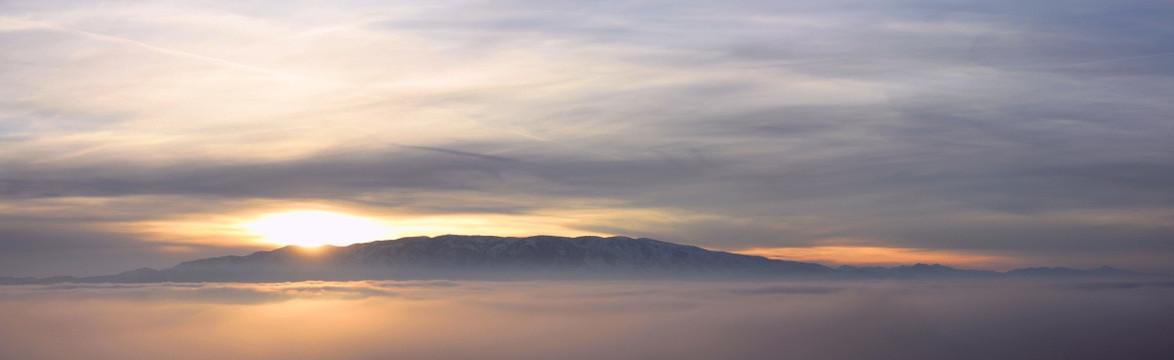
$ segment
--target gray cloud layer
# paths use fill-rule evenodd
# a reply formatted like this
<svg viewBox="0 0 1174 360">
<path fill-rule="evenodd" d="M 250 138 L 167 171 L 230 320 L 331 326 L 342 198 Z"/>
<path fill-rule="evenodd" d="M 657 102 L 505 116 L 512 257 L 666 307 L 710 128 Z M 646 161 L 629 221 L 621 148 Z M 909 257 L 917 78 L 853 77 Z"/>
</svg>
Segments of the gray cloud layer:
<svg viewBox="0 0 1174 360">
<path fill-rule="evenodd" d="M 143 195 L 189 198 L 199 202 L 263 199 L 331 200 L 417 213 L 528 214 L 587 198 L 609 201 L 619 208 L 652 208 L 688 215 L 671 224 L 595 223 L 578 225 L 582 230 L 615 232 L 728 249 L 823 244 L 834 238 L 853 238 L 871 245 L 987 251 L 1055 265 L 1088 266 L 1112 260 L 1116 266 L 1168 271 L 1174 251 L 1174 123 L 1174 78 L 1174 7 L 1151 1 L 1031 2 L 991 1 L 683 2 L 518 2 L 446 3 L 411 9 L 410 15 L 358 21 L 354 31 L 416 38 L 442 59 L 461 59 L 472 73 L 546 76 L 492 83 L 478 89 L 454 88 L 411 98 L 409 108 L 458 116 L 472 131 L 417 136 L 383 127 L 394 120 L 371 120 L 340 132 L 363 140 L 286 157 L 213 156 L 185 158 L 164 143 L 157 158 L 128 158 L 102 144 L 41 148 L 39 143 L 97 131 L 115 132 L 167 103 L 146 103 L 120 110 L 64 107 L 18 95 L 55 89 L 36 84 L 54 72 L 79 75 L 81 84 L 95 77 L 52 47 L 31 45 L 39 39 L 65 47 L 80 46 L 65 33 L 44 30 L 0 32 L 0 46 L 24 57 L 4 58 L 0 135 L 0 203 L 59 197 L 124 198 Z M 350 116 L 414 116 L 389 110 L 396 101 L 346 101 L 292 116 L 328 122 Z M 240 19 L 297 24 L 303 5 L 283 9 L 244 5 L 208 5 L 195 8 Z M 265 127 L 281 128 L 277 121 L 204 128 L 209 141 L 237 145 L 270 142 Z M 37 231 L 26 221 L 0 221 L 0 230 L 42 233 L 0 239 L 1 248 L 18 249 L 21 243 L 84 227 L 63 221 Z M 183 31 L 145 37 L 137 29 L 109 26 L 99 17 L 74 23 L 75 27 L 160 44 Z M 28 20 L 64 9 L 87 10 L 82 4 L 16 4 L 7 13 Z M 121 221 L 191 210 L 170 206 L 119 215 Z M 297 139 L 335 136 L 329 125 L 293 133 Z M 336 8 L 337 13 L 391 10 L 365 3 Z M 372 59 L 415 67 L 395 52 L 374 54 Z"/>
</svg>

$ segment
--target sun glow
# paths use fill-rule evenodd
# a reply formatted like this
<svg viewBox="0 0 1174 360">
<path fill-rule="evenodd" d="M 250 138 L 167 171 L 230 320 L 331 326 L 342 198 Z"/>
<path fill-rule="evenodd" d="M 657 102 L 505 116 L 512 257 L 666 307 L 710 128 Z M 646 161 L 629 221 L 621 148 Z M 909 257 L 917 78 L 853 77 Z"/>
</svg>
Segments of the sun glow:
<svg viewBox="0 0 1174 360">
<path fill-rule="evenodd" d="M 742 254 L 763 256 L 769 258 L 794 261 L 814 262 L 832 266 L 844 265 L 865 266 L 888 266 L 910 265 L 917 263 L 939 263 L 947 265 L 998 270 L 1002 271 L 1024 266 L 1012 259 L 996 256 L 955 251 L 909 248 L 894 248 L 867 246 L 817 246 L 813 247 L 763 248 L 747 249 L 733 252 Z"/>
<path fill-rule="evenodd" d="M 314 246 L 329 245 L 341 246 L 361 242 L 373 241 L 395 237 L 397 232 L 395 228 L 371 219 L 339 213 L 322 211 L 296 211 L 268 215 L 247 223 L 242 226 L 249 231 L 262 237 L 262 241 L 282 245 Z"/>
</svg>

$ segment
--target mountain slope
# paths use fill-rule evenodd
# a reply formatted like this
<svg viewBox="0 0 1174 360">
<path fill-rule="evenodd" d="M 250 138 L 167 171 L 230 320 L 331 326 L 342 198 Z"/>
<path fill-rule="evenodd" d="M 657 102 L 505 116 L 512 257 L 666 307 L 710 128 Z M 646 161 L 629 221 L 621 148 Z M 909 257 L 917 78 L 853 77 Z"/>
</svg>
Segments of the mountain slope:
<svg viewBox="0 0 1174 360">
<path fill-rule="evenodd" d="M 435 237 L 415 237 L 356 244 L 344 247 L 327 246 L 310 248 L 292 246 L 240 256 L 226 256 L 189 261 L 164 270 L 144 268 L 113 275 L 89 277 L 18 278 L 0 277 L 0 284 L 43 284 L 67 282 L 97 283 L 198 282 L 274 282 L 316 280 L 355 280 L 462 279 L 508 280 L 606 279 L 772 279 L 808 277 L 847 279 L 879 279 L 1045 277 L 1135 277 L 1143 274 L 1106 267 L 1090 270 L 1062 268 L 1024 268 L 1002 273 L 991 271 L 958 269 L 938 264 L 919 264 L 888 268 L 843 266 L 832 269 L 819 264 L 769 259 L 764 257 L 736 254 L 642 238 L 614 237 L 583 237 L 571 238 L 550 236 L 512 237 L 446 235 Z"/>
<path fill-rule="evenodd" d="M 835 271 L 819 264 L 768 259 L 763 257 L 728 253 L 648 239 L 586 237 L 570 238 L 549 236 L 511 237 L 445 235 L 433 238 L 415 237 L 358 244 L 342 247 L 301 248 L 288 247 L 241 256 L 228 256 L 189 261 L 164 270 L 141 269 L 101 278 L 113 282 L 196 281 L 275 281 L 442 278 L 461 279 L 643 278 L 683 278 L 768 277 L 795 275 L 829 274 Z"/>
</svg>

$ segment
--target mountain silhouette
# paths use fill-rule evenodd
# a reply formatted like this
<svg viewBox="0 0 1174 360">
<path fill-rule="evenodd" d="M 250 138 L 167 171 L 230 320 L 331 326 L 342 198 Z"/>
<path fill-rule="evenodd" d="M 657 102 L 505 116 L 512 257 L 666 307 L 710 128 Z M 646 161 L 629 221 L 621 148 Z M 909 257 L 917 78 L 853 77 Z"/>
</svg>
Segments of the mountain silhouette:
<svg viewBox="0 0 1174 360">
<path fill-rule="evenodd" d="M 1129 276 L 1137 273 L 1105 267 L 1092 270 L 1060 268 L 1025 268 L 1003 273 L 991 271 L 958 269 L 938 264 L 919 264 L 889 268 L 842 266 L 834 270 L 821 264 L 781 260 L 712 250 L 644 238 L 587 236 L 574 238 L 551 236 L 510 237 L 445 235 L 434 237 L 414 237 L 338 246 L 305 247 L 291 246 L 239 256 L 224 256 L 184 262 L 163 270 L 144 268 L 105 276 L 83 277 L 22 278 L 0 277 L 0 284 L 26 284 L 72 282 L 98 283 L 201 282 L 267 282 L 325 280 L 386 280 L 436 279 L 505 280 L 604 279 L 774 279 L 797 278 L 983 278 L 1014 276 Z"/>
</svg>

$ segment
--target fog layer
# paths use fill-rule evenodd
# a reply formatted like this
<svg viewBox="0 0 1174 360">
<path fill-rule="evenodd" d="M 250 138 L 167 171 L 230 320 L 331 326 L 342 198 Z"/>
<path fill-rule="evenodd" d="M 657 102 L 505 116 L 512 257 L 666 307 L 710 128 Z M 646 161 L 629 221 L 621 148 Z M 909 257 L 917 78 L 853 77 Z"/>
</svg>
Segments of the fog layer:
<svg viewBox="0 0 1174 360">
<path fill-rule="evenodd" d="M 0 293 L 0 359 L 148 359 L 171 358 L 194 359 L 696 359 L 1165 359 L 1174 358 L 1174 300 L 1174 281 L 962 282 L 782 282 L 778 283 L 498 282 L 315 282 L 271 284 L 179 284 L 4 286 Z"/>
</svg>

